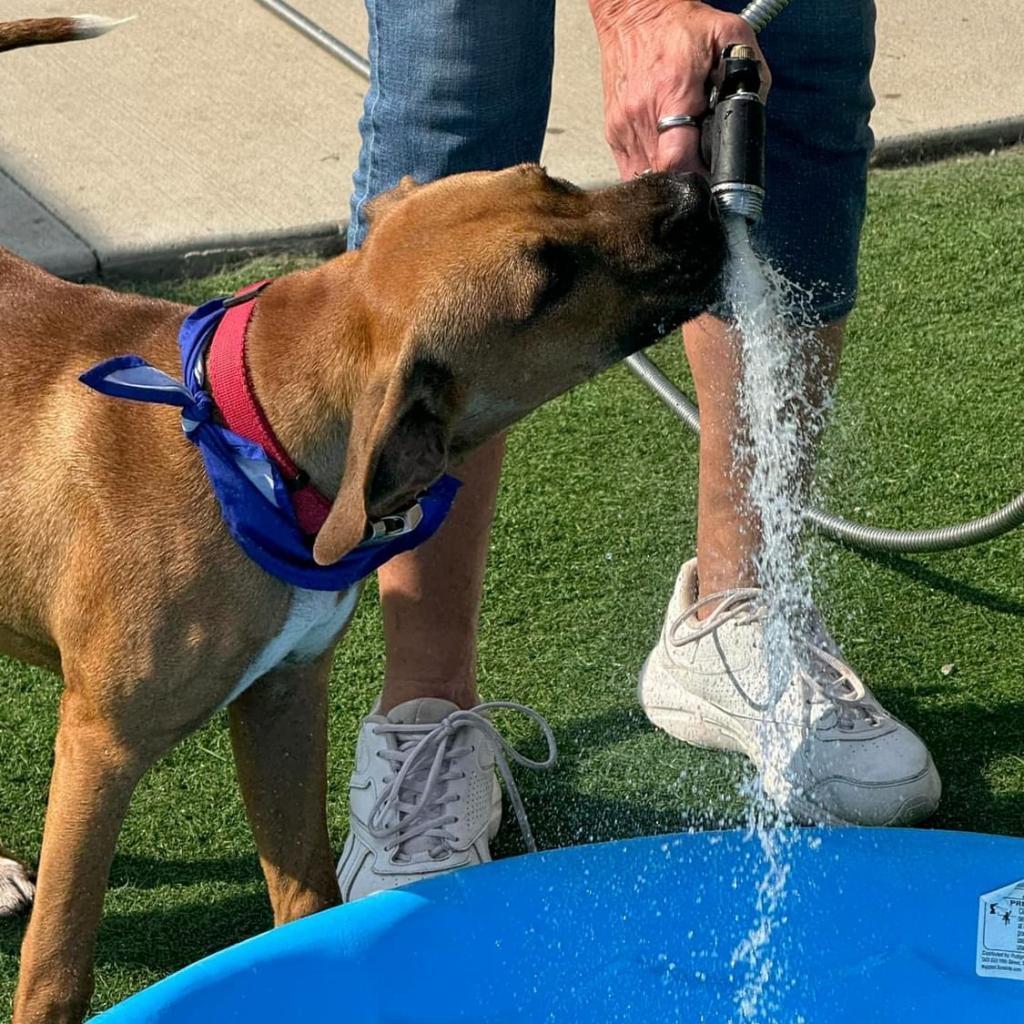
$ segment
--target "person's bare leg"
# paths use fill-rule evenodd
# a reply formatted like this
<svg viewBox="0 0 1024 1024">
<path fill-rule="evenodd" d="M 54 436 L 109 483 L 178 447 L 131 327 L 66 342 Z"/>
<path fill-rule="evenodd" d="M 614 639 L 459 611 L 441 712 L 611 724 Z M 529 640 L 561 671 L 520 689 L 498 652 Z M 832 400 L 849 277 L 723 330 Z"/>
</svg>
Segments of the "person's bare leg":
<svg viewBox="0 0 1024 1024">
<path fill-rule="evenodd" d="M 701 421 L 697 540 L 698 578 L 702 595 L 740 586 L 756 586 L 754 562 L 760 539 L 758 522 L 748 503 L 748 476 L 734 458 L 735 443 L 742 429 L 738 390 L 741 378 L 740 343 L 726 322 L 708 314 L 688 324 L 684 332 L 684 343 L 695 384 Z M 815 346 L 807 357 L 807 395 L 812 407 L 820 405 L 834 383 L 843 341 L 845 320 L 818 329 L 814 337 Z M 808 423 L 807 430 L 813 430 L 816 424 Z"/>
<path fill-rule="evenodd" d="M 378 573 L 387 653 L 385 676 L 380 709 L 384 714 L 400 703 L 420 697 L 443 697 L 467 709 L 478 703 L 475 671 L 477 626 L 489 538 L 504 451 L 504 437 L 498 437 L 478 449 L 454 471 L 463 483 L 447 521 L 430 541 L 389 561 Z"/>
<path fill-rule="evenodd" d="M 745 584 L 757 584 L 755 560 L 759 541 L 757 516 L 751 510 L 744 467 L 736 468 L 732 441 L 745 438 L 736 394 L 741 377 L 736 341 L 726 326 L 708 317 L 687 327 L 685 342 L 697 384 L 702 424 L 697 570 L 687 561 L 668 605 L 662 631 L 639 672 L 639 701 L 651 723 L 679 741 L 705 748 L 743 752 L 760 773 L 764 791 L 785 814 L 805 823 L 837 822 L 878 826 L 913 824 L 937 809 L 942 784 L 925 744 L 911 729 L 885 711 L 844 658 L 814 609 L 796 624 L 810 642 L 800 660 L 800 670 L 773 679 L 762 618 L 727 613 L 699 628 L 688 613 L 696 593 L 704 597 Z M 801 396 L 793 396 L 794 404 L 813 406 L 828 391 L 835 374 L 844 328 L 839 321 L 805 338 L 794 358 L 803 367 Z M 807 454 L 792 471 L 794 498 L 806 495 L 821 416 L 802 416 Z M 806 700 L 818 708 L 810 717 L 794 721 L 788 709 L 801 708 Z M 756 599 L 747 606 L 754 611 L 765 602 Z M 834 684 L 852 680 L 848 690 Z"/>
</svg>

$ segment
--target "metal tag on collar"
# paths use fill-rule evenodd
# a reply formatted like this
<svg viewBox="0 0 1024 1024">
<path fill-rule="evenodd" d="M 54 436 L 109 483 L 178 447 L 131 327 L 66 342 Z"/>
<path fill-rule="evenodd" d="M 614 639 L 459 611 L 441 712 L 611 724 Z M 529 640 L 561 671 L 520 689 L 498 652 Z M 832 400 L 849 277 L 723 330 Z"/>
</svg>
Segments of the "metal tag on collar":
<svg viewBox="0 0 1024 1024">
<path fill-rule="evenodd" d="M 412 532 L 419 526 L 423 519 L 423 510 L 417 500 L 406 509 L 368 522 L 367 536 L 363 543 L 372 543 L 396 538 Z"/>
</svg>

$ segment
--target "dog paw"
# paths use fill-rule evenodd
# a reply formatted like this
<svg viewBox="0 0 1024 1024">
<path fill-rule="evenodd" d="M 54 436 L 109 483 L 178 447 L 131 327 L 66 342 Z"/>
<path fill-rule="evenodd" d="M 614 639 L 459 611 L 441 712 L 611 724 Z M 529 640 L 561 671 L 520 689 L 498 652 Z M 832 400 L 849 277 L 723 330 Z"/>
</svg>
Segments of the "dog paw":
<svg viewBox="0 0 1024 1024">
<path fill-rule="evenodd" d="M 18 862 L 5 857 L 0 856 L 0 920 L 24 914 L 30 910 L 35 894 L 35 880 L 27 868 Z"/>
</svg>

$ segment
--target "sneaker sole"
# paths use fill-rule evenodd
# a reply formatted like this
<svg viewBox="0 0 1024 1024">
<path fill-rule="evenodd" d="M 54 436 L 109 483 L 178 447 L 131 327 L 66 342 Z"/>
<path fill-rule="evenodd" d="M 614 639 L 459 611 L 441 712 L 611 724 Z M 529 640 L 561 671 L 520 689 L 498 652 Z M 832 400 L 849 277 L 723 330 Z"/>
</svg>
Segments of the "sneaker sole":
<svg viewBox="0 0 1024 1024">
<path fill-rule="evenodd" d="M 927 797 L 918 795 L 907 798 L 902 798 L 887 817 L 880 819 L 876 816 L 869 821 L 840 817 L 811 799 L 801 795 L 791 798 L 787 810 L 796 824 L 821 825 L 888 827 L 901 827 L 913 825 L 931 816 L 939 806 L 940 787 L 936 785 L 935 794 Z M 912 779 L 904 780 L 901 784 L 908 785 L 922 781 L 930 777 L 938 778 L 934 764 L 929 756 L 928 766 Z"/>
<path fill-rule="evenodd" d="M 648 656 L 638 675 L 637 698 L 648 719 L 652 724 L 677 740 L 703 749 L 739 753 L 747 757 L 758 772 L 762 772 L 757 747 L 731 727 L 728 715 L 715 705 L 684 691 L 680 693 L 678 706 L 672 708 L 650 707 L 644 699 L 644 684 L 650 661 Z M 927 766 L 915 777 L 901 781 L 900 785 L 911 785 L 928 778 L 936 779 L 935 792 L 927 796 L 916 795 L 902 800 L 884 820 L 872 819 L 871 824 L 884 827 L 911 825 L 928 817 L 937 809 L 941 790 L 936 769 L 929 753 Z M 798 824 L 861 825 L 866 822 L 837 815 L 803 794 L 792 794 L 783 810 Z"/>
<path fill-rule="evenodd" d="M 495 774 L 492 796 L 492 802 L 491 815 L 487 832 L 488 844 L 494 840 L 500 828 L 502 821 L 503 804 L 501 787 Z"/>
<path fill-rule="evenodd" d="M 354 851 L 354 837 L 350 830 L 347 834 L 343 849 L 335 868 L 335 874 L 339 885 L 339 889 L 343 903 L 349 901 L 348 895 L 342 888 L 344 879 L 351 859 Z"/>
</svg>

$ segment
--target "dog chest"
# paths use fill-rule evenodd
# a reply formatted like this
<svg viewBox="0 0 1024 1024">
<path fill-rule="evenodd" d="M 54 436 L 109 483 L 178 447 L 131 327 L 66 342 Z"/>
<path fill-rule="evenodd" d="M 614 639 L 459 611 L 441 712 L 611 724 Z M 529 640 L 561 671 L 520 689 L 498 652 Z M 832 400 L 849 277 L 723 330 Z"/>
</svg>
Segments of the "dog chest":
<svg viewBox="0 0 1024 1024">
<path fill-rule="evenodd" d="M 333 643 L 354 612 L 360 592 L 360 585 L 354 585 L 344 592 L 338 593 L 292 588 L 289 612 L 279 631 L 259 653 L 223 703 L 229 704 L 261 677 L 283 664 L 301 664 L 315 659 Z"/>
</svg>

